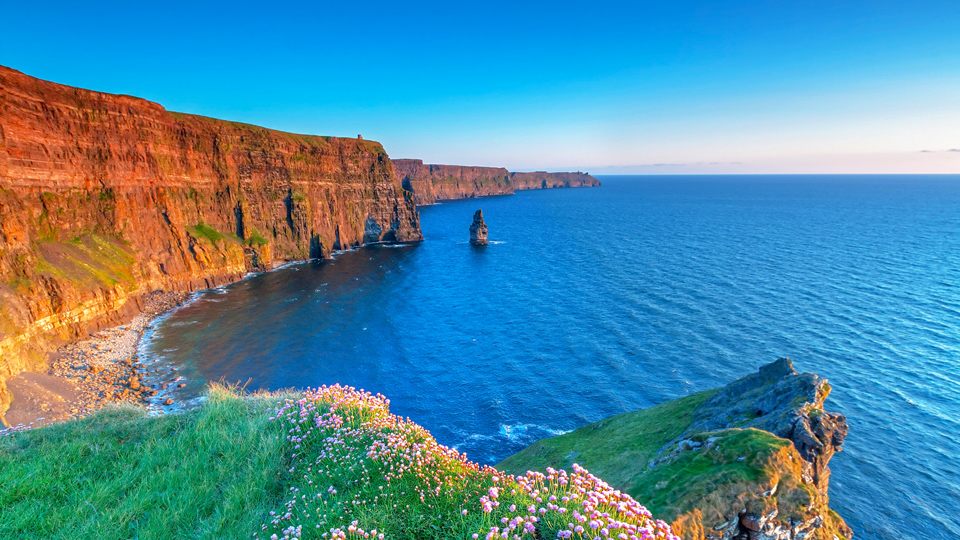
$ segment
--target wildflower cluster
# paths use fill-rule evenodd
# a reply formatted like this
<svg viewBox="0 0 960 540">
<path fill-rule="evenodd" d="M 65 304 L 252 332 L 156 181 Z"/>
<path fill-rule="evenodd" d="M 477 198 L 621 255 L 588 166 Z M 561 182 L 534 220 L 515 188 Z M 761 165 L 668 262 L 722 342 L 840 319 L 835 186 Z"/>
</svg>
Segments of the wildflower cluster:
<svg viewBox="0 0 960 540">
<path fill-rule="evenodd" d="M 282 423 L 290 452 L 284 487 L 287 495 L 282 509 L 272 512 L 255 537 L 264 540 L 336 539 L 455 538 L 473 539 L 570 538 L 641 540 L 675 540 L 667 524 L 652 519 L 647 509 L 577 466 L 571 474 L 550 469 L 546 475 L 532 472 L 516 477 L 468 461 L 463 454 L 437 443 L 423 427 L 389 413 L 389 399 L 351 388 L 337 385 L 305 391 L 300 398 L 279 402 L 270 420 Z"/>
<path fill-rule="evenodd" d="M 548 468 L 546 474 L 530 471 L 524 476 L 507 476 L 502 488 L 495 486 L 478 499 L 483 513 L 494 514 L 499 510 L 501 525 L 490 526 L 485 535 L 486 540 L 505 539 L 520 539 L 526 536 L 539 537 L 543 531 L 555 532 L 557 538 L 587 538 L 595 540 L 610 538 L 629 540 L 677 539 L 665 522 L 653 519 L 649 511 L 626 494 L 613 488 L 575 463 L 572 474 Z M 481 535 L 475 533 L 472 537 L 478 539 Z M 495 483 L 501 479 L 494 477 Z"/>
<path fill-rule="evenodd" d="M 14 435 L 14 434 L 30 430 L 33 426 L 32 427 L 32 423 L 29 425 L 25 425 L 21 423 L 18 425 L 2 429 L 0 429 L 0 437 L 5 437 Z"/>
</svg>

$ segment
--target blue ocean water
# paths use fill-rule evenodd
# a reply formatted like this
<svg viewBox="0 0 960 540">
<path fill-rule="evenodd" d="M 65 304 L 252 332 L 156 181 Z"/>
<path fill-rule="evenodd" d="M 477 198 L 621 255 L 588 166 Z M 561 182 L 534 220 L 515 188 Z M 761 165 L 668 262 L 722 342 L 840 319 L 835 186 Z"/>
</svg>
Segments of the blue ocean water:
<svg viewBox="0 0 960 540">
<path fill-rule="evenodd" d="M 327 261 L 298 264 L 207 292 L 163 321 L 145 348 L 177 367 L 190 383 L 186 393 L 199 393 L 205 380 L 251 381 L 249 387 L 273 389 L 343 383 L 388 395 L 392 410 L 427 427 L 441 443 L 457 447 L 477 462 L 494 463 L 532 442 L 614 414 L 651 406 L 696 391 L 721 386 L 785 355 L 799 368 L 828 378 L 834 389 L 826 408 L 846 414 L 851 428 L 844 450 L 832 460 L 831 504 L 864 540 L 960 538 L 960 176 L 749 176 L 741 177 L 602 177 L 602 188 L 530 191 L 510 196 L 450 202 L 420 209 L 425 242 L 420 245 L 364 248 Z M 477 249 L 466 242 L 473 212 L 482 207 L 494 244 Z"/>
</svg>

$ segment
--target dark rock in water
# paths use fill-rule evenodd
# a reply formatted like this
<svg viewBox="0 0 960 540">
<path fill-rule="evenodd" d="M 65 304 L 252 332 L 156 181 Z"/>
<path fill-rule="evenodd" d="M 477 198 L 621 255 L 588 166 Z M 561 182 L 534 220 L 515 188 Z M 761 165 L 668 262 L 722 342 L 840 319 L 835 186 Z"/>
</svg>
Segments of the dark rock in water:
<svg viewBox="0 0 960 540">
<path fill-rule="evenodd" d="M 487 227 L 483 219 L 482 210 L 477 210 L 474 215 L 473 222 L 470 227 L 470 243 L 479 246 L 488 244 L 487 233 Z"/>
</svg>

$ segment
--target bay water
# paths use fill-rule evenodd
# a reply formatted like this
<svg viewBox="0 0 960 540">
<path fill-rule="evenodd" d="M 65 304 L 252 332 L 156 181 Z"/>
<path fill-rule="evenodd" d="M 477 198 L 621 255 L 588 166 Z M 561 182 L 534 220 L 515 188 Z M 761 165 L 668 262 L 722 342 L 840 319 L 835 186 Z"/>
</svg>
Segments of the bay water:
<svg viewBox="0 0 960 540">
<path fill-rule="evenodd" d="M 612 415 L 635 410 L 733 381 L 778 358 L 790 356 L 798 370 L 818 373 L 834 386 L 825 408 L 846 414 L 851 428 L 843 450 L 831 461 L 831 503 L 862 540 L 960 537 L 960 176 L 601 176 L 601 188 L 536 190 L 508 196 L 448 202 L 419 209 L 425 241 L 420 245 L 366 247 L 323 261 L 295 264 L 197 295 L 194 301 L 163 319 L 142 348 L 160 364 L 176 366 L 188 383 L 177 399 L 199 395 L 208 380 L 249 381 L 248 389 L 300 388 L 340 383 L 387 395 L 393 411 L 428 428 L 440 443 L 463 450 L 472 460 L 491 465 L 536 441 Z M 473 212 L 482 207 L 492 245 L 476 248 L 467 242 Z"/>
</svg>

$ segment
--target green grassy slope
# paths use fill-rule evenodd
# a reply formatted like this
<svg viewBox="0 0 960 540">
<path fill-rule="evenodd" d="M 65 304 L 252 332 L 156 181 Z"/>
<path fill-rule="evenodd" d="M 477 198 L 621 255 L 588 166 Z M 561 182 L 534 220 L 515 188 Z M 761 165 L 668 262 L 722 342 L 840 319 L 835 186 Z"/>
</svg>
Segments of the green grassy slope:
<svg viewBox="0 0 960 540">
<path fill-rule="evenodd" d="M 674 532 L 684 537 L 697 538 L 704 527 L 725 522 L 741 509 L 766 515 L 774 509 L 786 518 L 800 520 L 817 495 L 813 488 L 802 481 L 801 459 L 790 441 L 756 429 L 729 429 L 689 434 L 685 444 L 672 444 L 692 423 L 695 409 L 718 390 L 711 390 L 694 394 L 647 409 L 614 416 L 557 437 L 541 440 L 498 464 L 497 468 L 511 473 L 555 467 L 567 467 L 575 462 L 608 481 L 614 487 L 625 491 L 635 499 L 643 502 L 654 515 L 671 522 Z M 835 531 L 830 527 L 828 536 L 818 535 L 831 538 Z"/>
<path fill-rule="evenodd" d="M 584 426 L 570 433 L 536 442 L 522 451 L 498 464 L 497 468 L 513 474 L 521 474 L 529 470 L 542 470 L 546 467 L 563 468 L 578 463 L 615 486 L 628 491 L 637 484 L 647 470 L 647 464 L 665 444 L 679 436 L 692 422 L 694 409 L 714 394 L 716 390 L 700 392 L 646 409 L 618 415 Z"/>
<path fill-rule="evenodd" d="M 85 419 L 0 437 L 0 538 L 181 539 L 219 538 L 306 539 L 398 539 L 591 538 L 601 531 L 613 538 L 675 540 L 666 523 L 655 521 L 643 506 L 582 469 L 513 476 L 467 461 L 465 456 L 438 444 L 423 427 L 390 414 L 387 399 L 337 386 L 276 398 L 243 398 L 225 388 L 213 387 L 207 400 L 194 411 L 152 418 L 133 408 L 106 410 Z"/>
<path fill-rule="evenodd" d="M 188 413 L 149 418 L 142 410 L 130 407 L 106 410 L 87 419 L 24 432 L 0 440 L 0 538 L 91 539 L 172 538 L 250 538 L 280 495 L 283 486 L 286 457 L 280 428 L 268 420 L 267 409 L 275 400 L 240 399 L 227 390 L 214 388 L 203 406 Z"/>
</svg>

